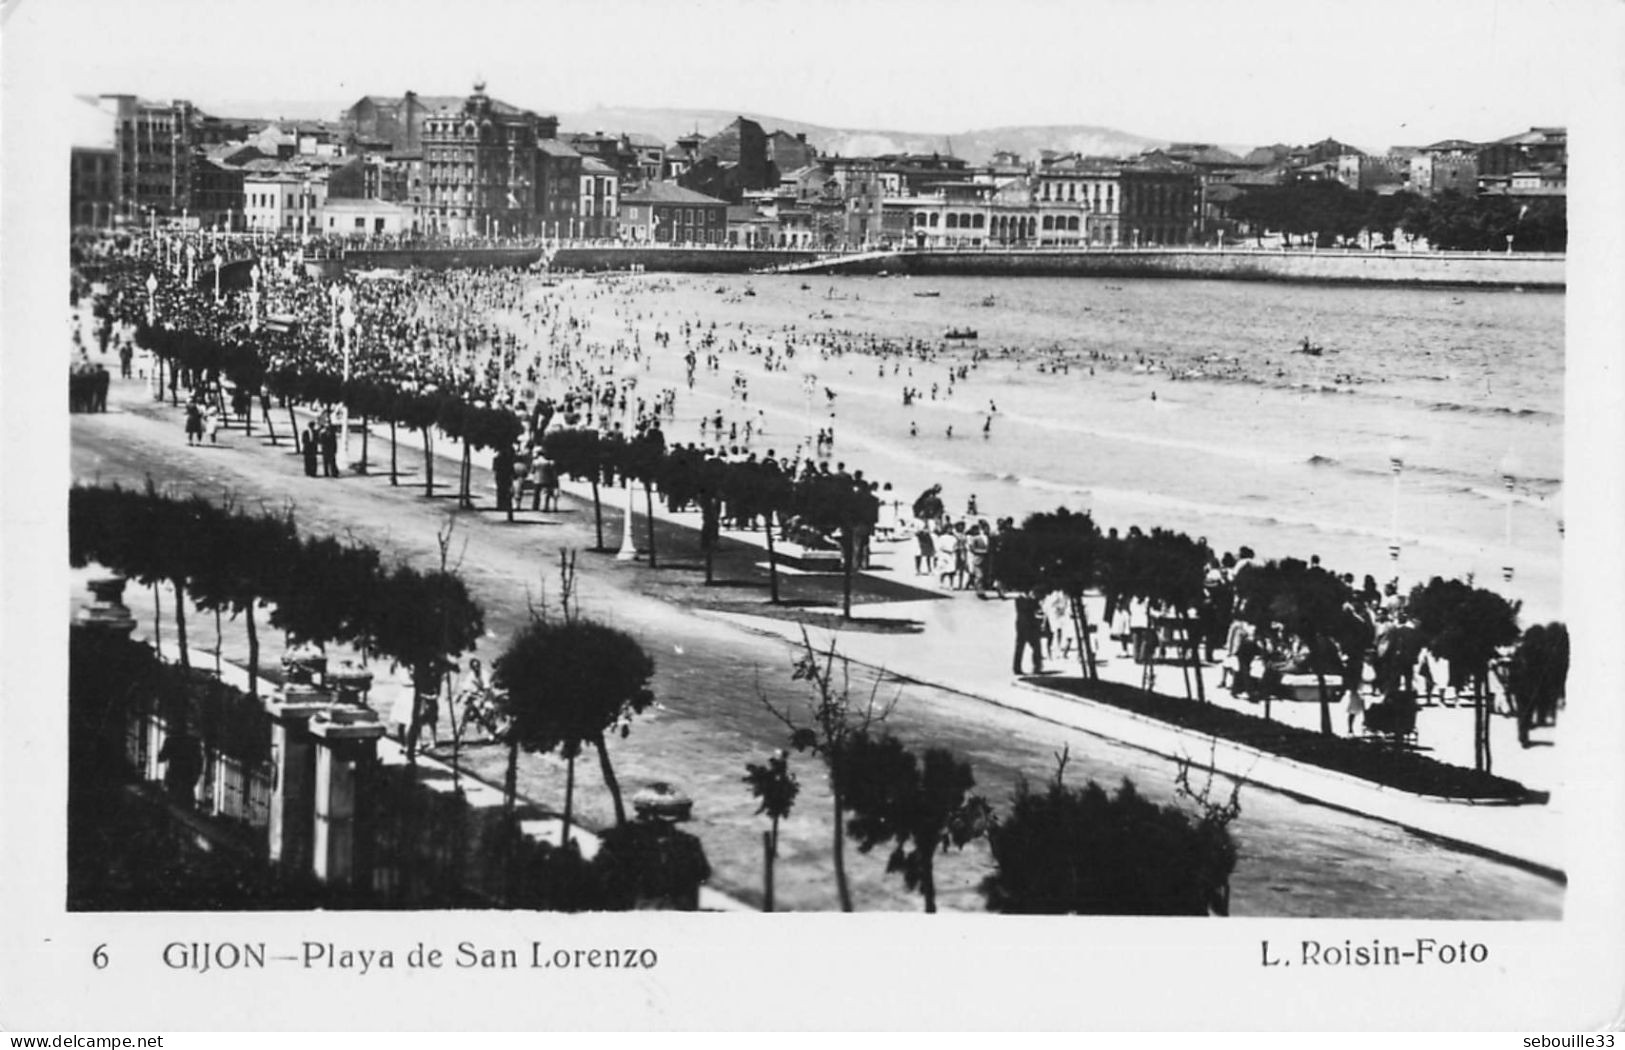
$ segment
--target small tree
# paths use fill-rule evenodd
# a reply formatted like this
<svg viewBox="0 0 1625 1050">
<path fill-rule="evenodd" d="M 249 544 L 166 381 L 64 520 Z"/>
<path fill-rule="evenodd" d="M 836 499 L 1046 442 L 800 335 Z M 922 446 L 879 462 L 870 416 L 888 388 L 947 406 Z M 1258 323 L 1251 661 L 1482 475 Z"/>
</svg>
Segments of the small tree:
<svg viewBox="0 0 1625 1050">
<path fill-rule="evenodd" d="M 586 479 L 591 483 L 596 529 L 596 551 L 604 551 L 603 519 L 599 485 L 603 459 L 600 436 L 594 431 L 582 429 L 559 429 L 546 433 L 543 439 L 543 449 L 546 456 L 555 462 L 560 472 L 578 480 Z"/>
<path fill-rule="evenodd" d="M 1342 628 L 1345 605 L 1351 597 L 1349 587 L 1334 574 L 1296 559 L 1289 558 L 1244 568 L 1235 578 L 1238 606 L 1247 620 L 1262 630 L 1277 622 L 1304 642 L 1317 680 L 1322 734 L 1332 735 L 1330 700 L 1324 675 L 1331 665 L 1341 666 L 1334 640 Z"/>
<path fill-rule="evenodd" d="M 876 738 L 862 732 L 851 735 L 838 753 L 834 772 L 852 816 L 848 828 L 863 853 L 885 842 L 894 845 L 887 862 L 887 873 L 902 873 L 907 888 L 921 892 L 926 913 L 936 913 L 935 853 L 962 847 L 985 832 L 990 811 L 984 799 L 970 793 L 976 782 L 969 764 L 943 748 L 929 748 L 919 759 L 890 734 Z"/>
<path fill-rule="evenodd" d="M 1534 625 L 1526 630 L 1509 662 L 1507 678 L 1507 689 L 1517 714 L 1520 745 L 1526 748 L 1530 745 L 1529 730 L 1535 725 L 1548 725 L 1555 721 L 1557 710 L 1565 696 L 1569 659 L 1569 641 L 1566 626 L 1559 621 L 1544 625 Z"/>
<path fill-rule="evenodd" d="M 584 744 L 591 744 L 597 752 L 605 784 L 611 793 L 617 824 L 626 823 L 623 799 L 606 747 L 609 734 L 629 735 L 632 718 L 655 702 L 649 685 L 655 662 L 629 634 L 588 620 L 551 621 L 533 616 L 495 661 L 493 683 L 507 692 L 511 727 L 510 746 L 536 752 L 559 751 L 568 764 L 565 812 L 566 836 L 571 815 L 574 762 Z"/>
<path fill-rule="evenodd" d="M 762 704 L 790 730 L 793 750 L 811 752 L 824 760 L 829 774 L 833 815 L 833 860 L 839 901 L 843 912 L 852 912 L 853 906 L 844 864 L 844 824 L 846 805 L 836 766 L 851 737 L 867 733 L 889 715 L 892 704 L 877 708 L 878 677 L 865 706 L 859 709 L 852 703 L 848 660 L 839 656 L 833 637 L 826 650 L 815 649 L 803 627 L 801 645 L 793 661 L 792 681 L 806 681 L 812 692 L 804 722 L 800 721 L 787 710 L 779 710 L 762 694 Z"/>
<path fill-rule="evenodd" d="M 774 868 L 777 856 L 779 822 L 789 815 L 799 791 L 799 784 L 794 774 L 789 771 L 787 753 L 780 749 L 770 757 L 765 765 L 747 764 L 747 772 L 743 779 L 759 802 L 757 813 L 767 815 L 771 823 L 770 831 L 764 833 L 764 911 L 774 911 Z"/>
<path fill-rule="evenodd" d="M 1227 914 L 1228 883 L 1237 855 L 1227 825 L 1240 811 L 1233 798 L 1228 806 L 1208 806 L 1198 818 L 1176 805 L 1159 806 L 1143 797 L 1126 777 L 1114 795 L 1090 780 L 1081 790 L 1064 784 L 1066 753 L 1057 756 L 1057 771 L 1042 794 L 1031 790 L 1024 779 L 1018 782 L 1011 813 L 993 821 L 987 833 L 995 869 L 980 886 L 989 911 L 1017 914 L 1180 915 Z"/>
<path fill-rule="evenodd" d="M 1083 598 L 1087 590 L 1095 585 L 1101 570 L 1101 536 L 1090 515 L 1059 508 L 1054 512 L 1032 514 L 1021 527 L 994 535 L 988 553 L 992 575 L 1005 588 L 1022 591 L 1059 591 L 1066 595 L 1079 641 L 1080 666 L 1084 675 L 1091 679 L 1098 677 Z"/>
<path fill-rule="evenodd" d="M 1413 589 L 1405 606 L 1430 650 L 1450 662 L 1453 672 L 1462 675 L 1473 687 L 1475 705 L 1474 758 L 1476 770 L 1491 772 L 1490 733 L 1490 712 L 1486 705 L 1486 687 L 1490 664 L 1500 648 L 1516 642 L 1519 632 L 1516 621 L 1519 604 L 1465 581 L 1435 578 Z"/>
</svg>

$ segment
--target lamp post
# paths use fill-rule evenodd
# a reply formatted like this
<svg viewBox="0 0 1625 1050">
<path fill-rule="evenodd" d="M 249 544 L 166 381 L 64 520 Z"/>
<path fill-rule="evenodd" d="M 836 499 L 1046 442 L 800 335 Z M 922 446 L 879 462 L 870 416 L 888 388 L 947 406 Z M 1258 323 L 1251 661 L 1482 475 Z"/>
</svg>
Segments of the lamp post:
<svg viewBox="0 0 1625 1050">
<path fill-rule="evenodd" d="M 220 253 L 217 250 L 213 256 L 213 262 L 215 271 L 214 278 L 214 297 L 217 304 L 219 303 L 221 296 L 220 282 L 221 280 L 221 271 L 224 260 Z"/>
<path fill-rule="evenodd" d="M 1393 564 L 1395 579 L 1398 575 L 1397 566 L 1400 553 L 1399 528 L 1399 507 L 1400 481 L 1404 466 L 1403 457 L 1403 447 L 1397 438 L 1390 446 L 1389 452 L 1390 466 L 1393 477 L 1391 519 L 1391 541 L 1389 547 L 1390 560 Z"/>
<path fill-rule="evenodd" d="M 628 449 L 633 438 L 632 427 L 634 407 L 632 392 L 636 385 L 639 371 L 636 362 L 628 360 L 619 371 L 622 395 L 625 399 L 626 407 L 622 415 L 623 436 Z M 626 501 L 623 523 L 622 544 L 616 556 L 618 561 L 630 561 L 636 559 L 636 545 L 633 537 L 632 522 L 634 507 L 633 478 L 623 470 L 622 474 L 626 489 Z"/>
<path fill-rule="evenodd" d="M 260 279 L 260 265 L 256 261 L 250 269 L 251 287 L 249 298 L 251 311 L 249 326 L 251 332 L 257 331 L 258 325 L 258 310 L 260 294 L 258 286 Z"/>
<path fill-rule="evenodd" d="M 343 388 L 343 397 L 348 398 L 348 385 L 351 375 L 351 361 L 357 320 L 352 308 L 353 300 L 353 292 L 347 288 L 342 295 L 343 309 L 341 320 L 344 335 L 343 340 L 343 370 L 342 374 Z M 341 400 L 340 407 L 343 447 L 342 454 L 347 468 L 350 463 L 350 431 L 347 400 Z"/>
<path fill-rule="evenodd" d="M 1504 525 L 1505 561 L 1502 567 L 1503 582 L 1511 583 L 1514 577 L 1513 550 L 1512 515 L 1516 477 L 1522 468 L 1514 452 L 1510 448 L 1500 462 L 1499 467 L 1505 490 L 1505 521 Z"/>
<path fill-rule="evenodd" d="M 150 273 L 145 283 L 147 291 L 147 325 L 149 330 L 154 327 L 156 318 L 155 301 L 154 297 L 158 282 L 155 274 Z M 155 400 L 162 400 L 163 394 L 160 362 L 148 346 L 149 354 L 152 358 L 151 363 L 151 372 L 152 392 Z"/>
<path fill-rule="evenodd" d="M 196 249 L 192 244 L 188 243 L 185 250 L 186 262 L 186 281 L 189 289 L 195 282 Z"/>
<path fill-rule="evenodd" d="M 806 445 L 810 450 L 813 446 L 813 404 L 817 386 L 817 374 L 813 362 L 809 359 L 804 362 L 803 369 L 803 385 L 806 408 L 804 433 Z"/>
</svg>

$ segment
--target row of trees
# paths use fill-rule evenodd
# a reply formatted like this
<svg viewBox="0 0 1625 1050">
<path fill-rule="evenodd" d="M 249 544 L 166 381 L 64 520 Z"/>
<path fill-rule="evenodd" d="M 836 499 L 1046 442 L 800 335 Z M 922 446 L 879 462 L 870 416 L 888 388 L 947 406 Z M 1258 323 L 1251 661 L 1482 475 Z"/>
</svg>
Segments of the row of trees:
<svg viewBox="0 0 1625 1050">
<path fill-rule="evenodd" d="M 1396 229 L 1412 240 L 1424 238 L 1433 248 L 1447 250 L 1505 250 L 1509 234 L 1514 250 L 1563 252 L 1567 248 L 1566 198 L 1543 198 L 1528 203 L 1504 196 L 1468 196 L 1450 189 L 1429 197 L 1407 192 L 1380 194 L 1371 190 L 1356 191 L 1334 181 L 1305 181 L 1276 186 L 1251 186 L 1227 207 L 1227 217 L 1248 224 L 1260 241 L 1267 230 L 1281 233 L 1290 243 L 1291 237 L 1314 238 L 1321 247 L 1352 242 L 1368 231 L 1386 242 Z"/>
<path fill-rule="evenodd" d="M 994 535 L 988 553 L 994 577 L 1013 590 L 1059 591 L 1068 597 L 1078 628 L 1082 669 L 1086 677 L 1096 677 L 1083 598 L 1087 591 L 1102 590 L 1111 604 L 1136 597 L 1167 608 L 1183 629 L 1187 694 L 1203 700 L 1197 640 L 1208 595 L 1205 577 L 1213 555 L 1206 545 L 1183 534 L 1161 529 L 1119 537 L 1102 535 L 1089 515 L 1064 509 L 1029 516 L 1020 527 Z M 1303 642 L 1319 685 L 1322 733 L 1332 733 L 1327 675 L 1340 674 L 1351 657 L 1364 657 L 1370 642 L 1349 612 L 1357 596 L 1346 581 L 1333 572 L 1291 557 L 1243 567 L 1235 577 L 1235 613 L 1261 630 L 1277 624 Z M 1505 648 L 1520 640 L 1519 604 L 1469 582 L 1436 577 L 1413 588 L 1404 605 L 1412 625 L 1393 628 L 1414 633 L 1405 649 L 1413 656 L 1424 647 L 1449 662 L 1462 682 L 1471 684 L 1481 713 L 1491 666 Z M 1513 664 L 1519 671 L 1510 684 L 1522 725 L 1551 715 L 1567 668 L 1567 635 L 1561 624 L 1552 624 L 1524 639 L 1530 649 L 1514 653 Z M 1476 766 L 1490 769 L 1488 715 L 1480 714 Z"/>
<path fill-rule="evenodd" d="M 787 726 L 791 749 L 817 757 L 824 765 L 832 798 L 834 874 L 842 910 L 854 909 L 843 856 L 847 835 L 863 853 L 885 849 L 887 874 L 900 874 L 907 888 L 920 893 L 926 913 L 937 911 L 936 856 L 985 839 L 995 868 L 979 885 L 989 911 L 1021 914 L 1085 914 L 1184 915 L 1229 914 L 1229 880 L 1238 855 L 1227 827 L 1240 813 L 1238 785 L 1222 804 L 1209 800 L 1211 784 L 1191 790 L 1188 764 L 1180 768 L 1177 794 L 1196 806 L 1158 805 L 1142 797 L 1128 779 L 1112 794 L 1091 780 L 1079 789 L 1065 783 L 1066 753 L 1058 754 L 1056 771 L 1041 793 L 1020 780 L 1010 809 L 1001 815 L 977 792 L 971 764 L 944 747 L 913 750 L 884 727 L 891 705 L 877 705 L 873 689 L 865 701 L 852 695 L 847 661 L 831 645 L 817 650 L 804 633 L 792 675 L 809 686 L 805 705 L 799 709 L 768 708 Z M 747 764 L 744 780 L 772 825 L 765 838 L 767 908 L 773 909 L 772 871 L 779 825 L 791 812 L 800 787 L 783 750 L 763 764 Z"/>
<path fill-rule="evenodd" d="M 170 583 L 175 595 L 175 623 L 183 665 L 187 662 L 187 600 L 203 610 L 243 617 L 248 638 L 251 688 L 257 696 L 259 649 L 256 609 L 269 605 L 269 623 L 298 644 L 348 643 L 408 668 L 419 697 L 436 696 L 457 655 L 472 650 L 484 629 L 483 611 L 456 574 L 443 570 L 424 573 L 406 565 L 386 567 L 375 548 L 325 537 L 299 537 L 291 513 L 278 515 L 217 506 L 200 496 L 173 498 L 149 486 L 145 491 L 75 485 L 69 493 L 70 562 L 77 567 L 93 562 L 153 587 L 156 606 L 159 583 Z M 420 704 L 416 704 L 408 740 L 416 741 Z"/>
<path fill-rule="evenodd" d="M 172 399 L 177 397 L 174 377 L 184 373 L 197 378 L 214 375 L 260 399 L 262 417 L 274 444 L 277 438 L 269 402 L 273 397 L 289 407 L 289 430 L 298 434 L 292 404 L 318 405 L 330 409 L 343 406 L 350 416 L 366 421 L 386 421 L 390 428 L 389 473 L 392 485 L 399 485 L 397 427 L 419 432 L 423 442 L 425 495 L 433 495 L 433 441 L 436 430 L 463 445 L 458 497 L 464 506 L 471 506 L 472 450 L 512 448 L 525 427 L 512 411 L 487 405 L 458 394 L 370 376 L 355 377 L 347 381 L 339 374 L 305 364 L 283 363 L 269 366 L 253 344 L 160 325 L 138 327 L 138 339 L 170 370 Z M 368 466 L 370 432 L 363 429 L 361 462 L 364 473 Z"/>
<path fill-rule="evenodd" d="M 844 475 L 816 473 L 793 479 L 775 463 L 725 460 L 684 445 L 668 448 L 656 430 L 627 440 L 618 433 L 603 434 L 585 429 L 559 429 L 544 435 L 542 448 L 563 474 L 592 484 L 599 550 L 604 548 L 600 483 L 617 476 L 634 480 L 644 488 L 648 533 L 646 539 L 651 566 L 657 564 L 653 523 L 653 492 L 658 489 L 672 510 L 694 504 L 701 513 L 701 541 L 707 584 L 713 581 L 714 556 L 725 512 L 736 519 L 762 519 L 769 553 L 771 601 L 779 601 L 775 530 L 792 519 L 820 534 L 835 536 L 845 569 L 843 613 L 850 618 L 853 574 L 863 537 L 878 521 L 879 501 L 866 485 Z"/>
</svg>

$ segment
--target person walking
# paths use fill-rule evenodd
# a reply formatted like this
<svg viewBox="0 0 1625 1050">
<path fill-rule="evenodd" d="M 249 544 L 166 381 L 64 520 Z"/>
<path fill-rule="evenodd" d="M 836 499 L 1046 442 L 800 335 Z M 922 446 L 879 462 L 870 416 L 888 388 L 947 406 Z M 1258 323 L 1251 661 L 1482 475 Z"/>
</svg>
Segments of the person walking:
<svg viewBox="0 0 1625 1050">
<path fill-rule="evenodd" d="M 338 447 L 338 435 L 337 428 L 333 423 L 329 423 L 321 429 L 319 437 L 323 471 L 324 476 L 332 478 L 340 477 L 340 473 L 336 459 Z"/>
<path fill-rule="evenodd" d="M 203 432 L 203 424 L 201 408 L 195 399 L 187 403 L 184 429 L 189 446 L 201 443 Z"/>
<path fill-rule="evenodd" d="M 1041 600 L 1037 591 L 1026 591 L 1015 598 L 1015 647 L 1012 665 L 1012 674 L 1021 675 L 1024 650 L 1030 648 L 1034 675 L 1042 674 L 1042 652 L 1044 625 Z"/>
<path fill-rule="evenodd" d="M 555 513 L 558 509 L 558 499 L 560 487 L 560 481 L 558 468 L 555 462 L 544 456 L 540 462 L 542 502 L 542 510 Z"/>
<path fill-rule="evenodd" d="M 308 422 L 300 437 L 300 446 L 303 456 L 306 475 L 310 477 L 318 477 L 318 457 L 319 451 L 318 442 L 313 422 Z"/>
</svg>

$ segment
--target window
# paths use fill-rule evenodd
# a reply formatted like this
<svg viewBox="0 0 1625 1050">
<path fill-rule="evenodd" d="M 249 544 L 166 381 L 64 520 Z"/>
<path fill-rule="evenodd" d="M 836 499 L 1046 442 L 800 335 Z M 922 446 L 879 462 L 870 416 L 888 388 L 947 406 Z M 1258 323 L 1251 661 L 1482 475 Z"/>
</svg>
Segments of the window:
<svg viewBox="0 0 1625 1050">
<path fill-rule="evenodd" d="M 973 228 L 980 229 L 984 228 L 985 224 L 985 214 L 977 213 L 972 218 L 972 224 Z"/>
<path fill-rule="evenodd" d="M 950 229 L 958 229 L 958 217 L 956 213 L 950 213 L 947 217 L 946 227 Z"/>
<path fill-rule="evenodd" d="M 358 230 L 365 231 L 365 217 L 357 216 L 354 220 L 354 228 Z"/>
<path fill-rule="evenodd" d="M 1042 219 L 1042 229 L 1048 231 L 1054 229 L 1054 221 L 1053 216 L 1045 214 Z"/>
</svg>

